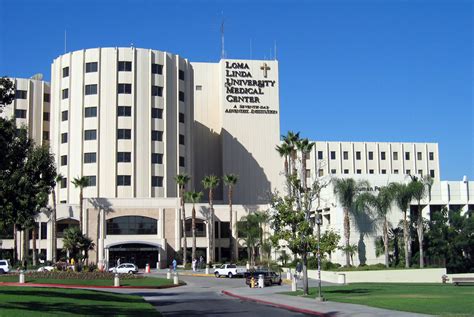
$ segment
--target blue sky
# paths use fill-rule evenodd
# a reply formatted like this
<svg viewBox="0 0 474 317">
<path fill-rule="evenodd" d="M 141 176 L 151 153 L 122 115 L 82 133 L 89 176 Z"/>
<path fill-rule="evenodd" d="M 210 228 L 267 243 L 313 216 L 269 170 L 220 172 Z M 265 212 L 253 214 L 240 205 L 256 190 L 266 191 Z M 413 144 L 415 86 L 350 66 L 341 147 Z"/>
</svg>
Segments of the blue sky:
<svg viewBox="0 0 474 317">
<path fill-rule="evenodd" d="M 275 41 L 280 68 L 281 131 L 294 130 L 313 140 L 438 142 L 440 147 L 441 177 L 448 180 L 460 180 L 464 174 L 474 180 L 473 69 L 473 1 L 463 0 L 430 1 L 426 0 L 306 1 L 86 1 L 14 1 L 0 0 L 0 75 L 27 77 L 40 72 L 49 80 L 50 62 L 64 52 L 64 30 L 67 29 L 67 51 L 91 47 L 130 46 L 158 49 L 182 55 L 192 61 L 218 61 L 220 54 L 220 22 L 225 17 L 225 33 L 226 53 L 229 58 L 269 59 L 274 57 Z"/>
</svg>

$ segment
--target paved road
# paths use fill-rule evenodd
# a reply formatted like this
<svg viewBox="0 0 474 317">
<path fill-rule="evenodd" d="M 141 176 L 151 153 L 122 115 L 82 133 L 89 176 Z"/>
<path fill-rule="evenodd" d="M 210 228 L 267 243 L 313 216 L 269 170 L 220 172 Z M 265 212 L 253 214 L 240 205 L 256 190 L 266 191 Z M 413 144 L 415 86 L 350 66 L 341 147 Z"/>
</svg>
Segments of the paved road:
<svg viewBox="0 0 474 317">
<path fill-rule="evenodd" d="M 222 290 L 242 287 L 245 283 L 243 279 L 212 278 L 200 277 L 182 276 L 179 278 L 185 281 L 188 285 L 177 288 L 166 289 L 154 291 L 149 290 L 147 291 L 119 290 L 122 292 L 139 295 L 143 296 L 147 301 L 151 303 L 165 316 L 269 316 L 273 317 L 288 316 L 305 316 L 305 315 L 265 305 L 249 302 L 239 300 L 222 294 Z M 272 286 L 274 292 L 277 287 L 283 291 L 287 290 L 289 286 Z"/>
</svg>

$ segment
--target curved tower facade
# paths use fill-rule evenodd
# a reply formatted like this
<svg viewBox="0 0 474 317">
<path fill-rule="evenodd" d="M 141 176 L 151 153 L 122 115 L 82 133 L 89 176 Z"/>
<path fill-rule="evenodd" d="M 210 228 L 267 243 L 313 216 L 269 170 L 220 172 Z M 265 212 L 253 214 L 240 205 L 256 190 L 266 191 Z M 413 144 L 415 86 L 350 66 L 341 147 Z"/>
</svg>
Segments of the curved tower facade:
<svg viewBox="0 0 474 317">
<path fill-rule="evenodd" d="M 177 197 L 177 188 L 173 177 L 180 173 L 192 174 L 191 147 L 191 125 L 193 121 L 193 73 L 191 63 L 177 55 L 149 49 L 127 48 L 97 48 L 75 51 L 59 57 L 52 62 L 51 113 L 51 145 L 56 157 L 58 170 L 64 177 L 59 187 L 58 200 L 63 203 L 78 203 L 79 191 L 71 183 L 74 177 L 86 176 L 90 185 L 84 189 L 84 197 L 127 198 Z"/>
</svg>

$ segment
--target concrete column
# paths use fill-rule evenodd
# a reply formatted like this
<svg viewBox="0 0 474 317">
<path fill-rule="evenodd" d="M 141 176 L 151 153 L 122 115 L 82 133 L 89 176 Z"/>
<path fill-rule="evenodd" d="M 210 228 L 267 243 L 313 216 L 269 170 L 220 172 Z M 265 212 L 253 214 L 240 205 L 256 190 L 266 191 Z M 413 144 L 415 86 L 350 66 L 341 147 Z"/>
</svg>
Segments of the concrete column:
<svg viewBox="0 0 474 317">
<path fill-rule="evenodd" d="M 209 233 L 210 235 L 209 220 L 206 224 L 206 242 L 207 246 L 206 253 L 206 263 L 208 263 L 210 258 L 210 238 Z"/>
<path fill-rule="evenodd" d="M 233 229 L 235 229 L 231 232 L 233 232 L 234 245 L 233 243 L 235 259 L 238 260 L 238 255 L 239 257 L 238 250 L 238 243 L 237 224 L 238 220 L 237 218 L 238 214 L 237 211 L 233 210 Z"/>
<path fill-rule="evenodd" d="M 101 207 L 99 210 L 99 223 L 98 242 L 98 246 L 97 250 L 98 254 L 98 262 L 103 264 L 104 260 L 104 248 L 105 230 L 105 226 L 104 211 Z"/>
<path fill-rule="evenodd" d="M 47 226 L 47 234 L 46 239 L 47 237 L 46 244 L 46 258 L 48 261 L 52 261 L 52 247 L 53 243 L 52 230 L 52 221 L 48 221 Z"/>
<path fill-rule="evenodd" d="M 160 239 L 164 239 L 165 237 L 165 225 L 164 227 L 165 221 L 165 216 L 164 210 L 163 208 L 159 208 L 159 212 L 158 229 L 158 235 Z"/>
<path fill-rule="evenodd" d="M 175 225 L 175 233 L 176 247 L 176 251 L 182 250 L 181 249 L 181 217 L 180 208 L 175 208 L 175 220 L 176 218 Z"/>
</svg>

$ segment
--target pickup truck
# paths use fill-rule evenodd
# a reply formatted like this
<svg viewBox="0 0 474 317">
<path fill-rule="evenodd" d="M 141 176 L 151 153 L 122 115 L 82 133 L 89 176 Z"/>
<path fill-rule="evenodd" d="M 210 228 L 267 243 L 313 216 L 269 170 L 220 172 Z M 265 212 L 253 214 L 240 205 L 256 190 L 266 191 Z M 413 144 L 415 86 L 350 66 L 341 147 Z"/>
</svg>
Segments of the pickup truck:
<svg viewBox="0 0 474 317">
<path fill-rule="evenodd" d="M 214 275 L 218 278 L 221 276 L 226 276 L 230 278 L 232 278 L 235 276 L 241 276 L 243 277 L 247 270 L 244 268 L 238 268 L 236 265 L 232 264 L 224 264 L 214 270 Z"/>
</svg>

